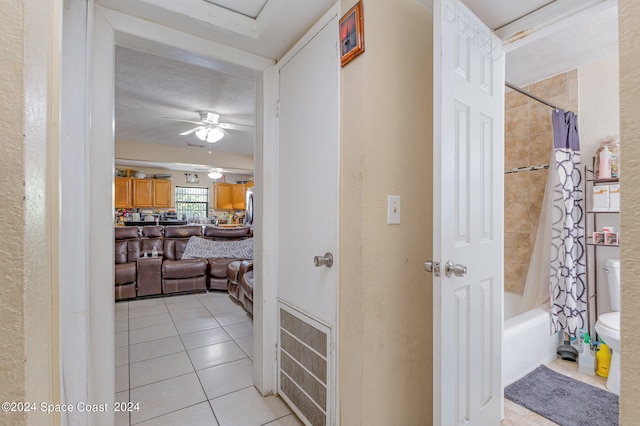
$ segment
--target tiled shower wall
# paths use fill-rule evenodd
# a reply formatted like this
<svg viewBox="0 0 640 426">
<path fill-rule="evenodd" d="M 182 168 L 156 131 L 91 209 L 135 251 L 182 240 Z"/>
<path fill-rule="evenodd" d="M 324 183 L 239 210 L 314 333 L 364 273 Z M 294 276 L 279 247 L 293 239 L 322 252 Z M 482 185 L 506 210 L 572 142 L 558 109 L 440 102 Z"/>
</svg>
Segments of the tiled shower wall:
<svg viewBox="0 0 640 426">
<path fill-rule="evenodd" d="M 505 290 L 522 295 L 536 235 L 539 216 L 544 194 L 548 170 L 533 171 L 505 174 Z M 551 108 L 514 91 L 508 91 L 505 98 L 505 170 L 549 163 L 553 145 L 553 135 L 551 117 Z M 561 108 L 578 113 L 578 70 L 573 70 L 521 88 Z"/>
</svg>

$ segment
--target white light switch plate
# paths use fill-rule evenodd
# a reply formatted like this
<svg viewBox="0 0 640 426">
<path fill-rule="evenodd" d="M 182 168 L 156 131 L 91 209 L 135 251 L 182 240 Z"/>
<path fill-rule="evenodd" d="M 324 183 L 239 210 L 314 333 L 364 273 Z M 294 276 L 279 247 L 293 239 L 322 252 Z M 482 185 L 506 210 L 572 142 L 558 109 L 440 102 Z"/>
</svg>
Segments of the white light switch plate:
<svg viewBox="0 0 640 426">
<path fill-rule="evenodd" d="M 388 224 L 401 224 L 401 196 L 392 195 L 388 195 Z"/>
</svg>

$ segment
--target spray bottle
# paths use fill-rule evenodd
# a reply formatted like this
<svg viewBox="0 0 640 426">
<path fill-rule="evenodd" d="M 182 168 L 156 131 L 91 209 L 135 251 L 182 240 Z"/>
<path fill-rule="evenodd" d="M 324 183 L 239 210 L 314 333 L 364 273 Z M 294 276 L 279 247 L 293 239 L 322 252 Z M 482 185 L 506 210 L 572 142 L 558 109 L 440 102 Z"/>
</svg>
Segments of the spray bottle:
<svg viewBox="0 0 640 426">
<path fill-rule="evenodd" d="M 579 354 L 579 371 L 583 373 L 591 375 L 595 375 L 595 357 L 591 349 L 591 343 L 589 333 L 583 330 L 581 331 L 582 341 L 581 346 L 581 350 Z"/>
</svg>

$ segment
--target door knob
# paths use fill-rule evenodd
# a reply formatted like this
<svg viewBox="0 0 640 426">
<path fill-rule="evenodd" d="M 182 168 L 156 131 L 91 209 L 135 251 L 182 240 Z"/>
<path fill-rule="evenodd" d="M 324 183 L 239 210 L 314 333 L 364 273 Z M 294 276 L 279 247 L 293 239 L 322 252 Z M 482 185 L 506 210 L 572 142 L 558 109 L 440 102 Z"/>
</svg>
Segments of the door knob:
<svg viewBox="0 0 640 426">
<path fill-rule="evenodd" d="M 323 256 L 315 256 L 314 259 L 314 264 L 316 267 L 325 266 L 329 268 L 333 265 L 333 258 L 332 253 L 328 252 Z"/>
<path fill-rule="evenodd" d="M 449 277 L 453 274 L 457 277 L 462 277 L 466 276 L 467 272 L 467 267 L 464 265 L 459 264 L 455 264 L 451 261 L 448 261 L 445 265 L 445 272 L 447 277 Z"/>
</svg>

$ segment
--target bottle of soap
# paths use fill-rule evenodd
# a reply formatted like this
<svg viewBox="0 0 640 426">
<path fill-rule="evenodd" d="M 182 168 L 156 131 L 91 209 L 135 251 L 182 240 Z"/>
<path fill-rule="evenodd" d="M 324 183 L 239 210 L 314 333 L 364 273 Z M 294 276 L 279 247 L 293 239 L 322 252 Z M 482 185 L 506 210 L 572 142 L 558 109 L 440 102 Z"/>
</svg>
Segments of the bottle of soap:
<svg viewBox="0 0 640 426">
<path fill-rule="evenodd" d="M 583 373 L 591 375 L 595 375 L 595 357 L 591 349 L 591 343 L 589 334 L 585 331 L 582 335 L 582 350 L 580 351 L 578 360 L 579 362 L 579 371 Z"/>
<path fill-rule="evenodd" d="M 598 350 L 596 353 L 596 359 L 597 363 L 596 374 L 599 376 L 606 378 L 608 377 L 610 364 L 611 360 L 611 352 L 608 346 L 603 342 L 598 345 Z"/>
<path fill-rule="evenodd" d="M 599 172 L 598 179 L 611 179 L 611 164 L 612 154 L 607 145 L 605 145 L 603 149 L 599 155 Z"/>
</svg>

